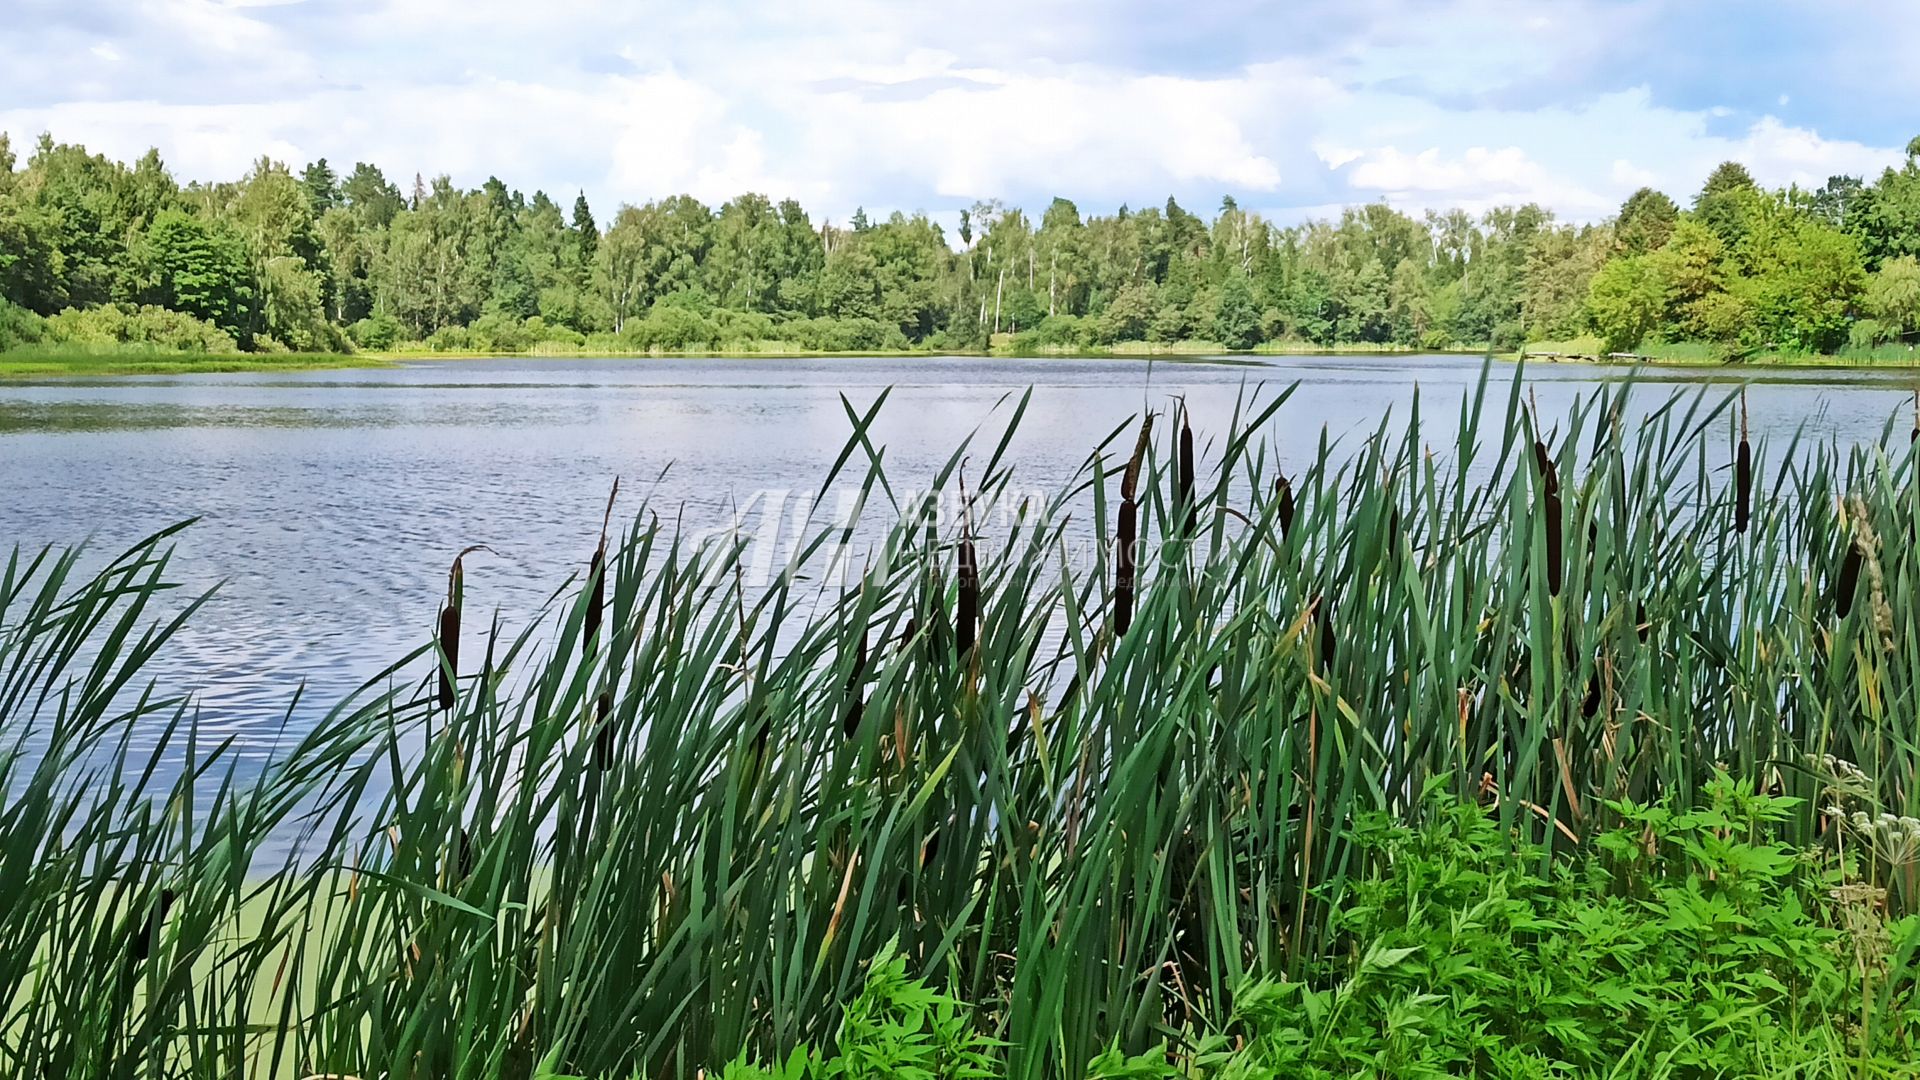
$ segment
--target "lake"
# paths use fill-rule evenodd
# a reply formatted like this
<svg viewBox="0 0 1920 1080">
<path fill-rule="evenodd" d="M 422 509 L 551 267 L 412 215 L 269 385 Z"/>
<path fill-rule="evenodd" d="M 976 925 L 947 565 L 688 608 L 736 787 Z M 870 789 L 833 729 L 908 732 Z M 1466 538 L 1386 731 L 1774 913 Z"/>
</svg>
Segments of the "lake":
<svg viewBox="0 0 1920 1080">
<path fill-rule="evenodd" d="M 983 463 L 1020 393 L 1032 387 L 1032 403 L 1009 451 L 1020 489 L 1050 489 L 1073 475 L 1095 445 L 1131 417 L 1183 397 L 1202 438 L 1223 431 L 1241 394 L 1301 384 L 1267 433 L 1283 464 L 1309 458 L 1323 430 L 1352 437 L 1407 409 L 1418 386 L 1431 423 L 1452 426 L 1460 398 L 1480 379 L 1481 360 L 1447 355 L 1155 361 L 1128 359 L 508 359 L 425 361 L 372 370 L 0 383 L 0 547 L 88 543 L 100 558 L 188 516 L 201 519 L 180 537 L 173 576 L 196 591 L 219 585 L 218 595 L 154 670 L 170 688 L 193 687 L 206 732 L 236 737 L 240 755 L 267 754 L 300 682 L 315 713 L 429 637 L 453 554 L 472 543 L 490 548 L 467 559 L 467 608 L 519 625 L 592 553 L 612 479 L 623 478 L 622 510 L 629 519 L 642 502 L 697 529 L 723 526 L 742 505 L 791 507 L 820 483 L 852 430 L 842 398 L 861 411 L 892 387 L 874 430 L 896 486 L 922 486 L 966 436 L 984 424 Z M 1915 374 L 1838 371 L 1747 373 L 1755 436 L 1872 441 L 1892 416 L 1905 426 Z M 1535 364 L 1526 375 L 1548 418 L 1623 369 Z M 1722 370 L 1643 372 L 1642 405 L 1713 382 L 1734 389 L 1742 376 Z"/>
</svg>

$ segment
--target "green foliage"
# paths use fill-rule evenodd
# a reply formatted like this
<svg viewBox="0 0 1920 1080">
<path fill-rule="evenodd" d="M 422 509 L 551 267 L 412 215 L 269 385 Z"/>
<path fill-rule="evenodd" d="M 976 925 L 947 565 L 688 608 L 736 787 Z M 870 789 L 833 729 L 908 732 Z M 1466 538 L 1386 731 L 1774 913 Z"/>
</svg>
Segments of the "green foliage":
<svg viewBox="0 0 1920 1080">
<path fill-rule="evenodd" d="M 1644 255 L 1665 246 L 1679 217 L 1679 209 L 1670 197 L 1651 188 L 1643 187 L 1634 192 L 1623 204 L 1616 218 L 1615 238 L 1623 252 L 1629 255 Z"/>
<path fill-rule="evenodd" d="M 1221 290 L 1212 328 L 1214 336 L 1229 349 L 1250 349 L 1261 340 L 1261 321 L 1251 290 L 1244 278 L 1237 274 L 1228 278 Z"/>
<path fill-rule="evenodd" d="M 1862 300 L 1865 309 L 1886 326 L 1890 339 L 1920 334 L 1920 261 L 1910 254 L 1886 260 L 1869 279 Z"/>
<path fill-rule="evenodd" d="M 1220 1076 L 1544 1077 L 1550 1076 L 1775 1076 L 1774 1065 L 1844 1046 L 1867 1075 L 1892 1075 L 1916 1052 L 1906 1031 L 1919 1015 L 1909 982 L 1895 1011 L 1857 1043 L 1864 975 L 1886 977 L 1884 953 L 1863 973 L 1853 965 L 1863 911 L 1800 853 L 1770 838 L 1796 808 L 1796 800 L 1760 794 L 1722 774 L 1692 809 L 1610 804 L 1614 825 L 1595 837 L 1594 852 L 1544 874 L 1542 853 L 1516 841 L 1478 806 L 1445 799 L 1430 802 L 1418 827 L 1371 818 L 1356 835 L 1378 869 L 1358 885 L 1335 922 L 1352 944 L 1346 956 L 1305 982 L 1254 982 L 1235 998 L 1234 1051 L 1213 1051 Z M 1909 918 L 1875 932 L 1909 949 L 1920 940 L 1920 925 Z"/>
<path fill-rule="evenodd" d="M 133 346 L 164 351 L 219 353 L 232 353 L 239 349 L 233 337 L 217 327 L 186 314 L 152 306 L 104 305 L 85 309 L 67 309 L 43 320 L 43 340 L 49 343 L 96 347 Z"/>
<path fill-rule="evenodd" d="M 396 320 L 382 312 L 360 320 L 348 328 L 348 334 L 353 343 L 360 348 L 378 351 L 390 350 L 403 339 L 404 329 Z"/>
<path fill-rule="evenodd" d="M 1659 264 L 1649 257 L 1630 256 L 1607 263 L 1593 278 L 1587 300 L 1587 312 L 1591 324 L 1610 351 L 1631 351 L 1660 326 L 1669 301 L 1669 283 Z"/>
<path fill-rule="evenodd" d="M 563 349 L 595 337 L 612 349 L 683 350 L 791 348 L 984 350 L 992 340 L 1021 352 L 1210 342 L 1232 350 L 1283 341 L 1329 348 L 1489 346 L 1501 351 L 1594 333 L 1620 349 L 1661 342 L 1703 342 L 1721 354 L 1822 352 L 1918 329 L 1900 290 L 1902 259 L 1920 256 L 1920 164 L 1913 160 L 1874 179 L 1837 176 L 1816 191 L 1766 192 L 1735 162 L 1717 167 L 1687 211 L 1652 188 L 1634 192 L 1611 223 L 1565 226 L 1538 205 L 1408 215 L 1382 203 L 1347 208 L 1334 218 L 1280 228 L 1226 198 L 1210 221 L 1174 203 L 1100 216 L 1058 197 L 1037 218 L 993 200 L 967 208 L 956 248 L 925 214 L 860 215 L 845 227 L 812 221 L 800 205 L 747 192 L 712 208 L 684 194 L 615 210 L 601 227 L 582 192 L 567 208 L 540 191 L 528 197 L 492 177 L 477 190 L 458 190 L 447 177 L 417 177 L 411 199 L 366 162 L 341 175 L 322 158 L 299 172 L 262 158 L 238 182 L 177 186 L 155 153 L 129 166 L 46 139 L 20 168 L 8 146 L 0 170 L 0 297 L 41 315 L 109 302 L 165 306 L 217 324 L 249 350 L 334 348 L 375 311 L 399 323 L 404 339 Z M 657 311 L 665 299 L 702 295 L 705 307 Z M 528 335 L 519 328 L 533 316 L 568 333 Z"/>
<path fill-rule="evenodd" d="M 146 253 L 150 267 L 149 293 L 154 303 L 212 323 L 238 339 L 252 323 L 255 298 L 246 249 L 240 238 L 219 224 L 171 208 L 158 214 L 147 232 Z"/>
<path fill-rule="evenodd" d="M 44 334 L 43 320 L 32 312 L 0 298 L 0 352 L 40 342 Z"/>
</svg>

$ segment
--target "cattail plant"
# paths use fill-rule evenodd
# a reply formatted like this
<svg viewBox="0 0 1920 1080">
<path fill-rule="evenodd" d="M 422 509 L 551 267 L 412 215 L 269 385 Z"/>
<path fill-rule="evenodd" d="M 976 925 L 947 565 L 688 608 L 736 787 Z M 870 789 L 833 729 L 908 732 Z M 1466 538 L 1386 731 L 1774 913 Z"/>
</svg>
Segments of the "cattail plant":
<svg viewBox="0 0 1920 1080">
<path fill-rule="evenodd" d="M 1333 626 L 1331 598 L 1326 594 L 1319 594 L 1313 600 L 1314 618 L 1318 636 L 1319 661 L 1323 672 L 1331 671 L 1335 658 L 1336 640 Z"/>
<path fill-rule="evenodd" d="M 1136 581 L 1135 555 L 1137 543 L 1137 507 L 1132 497 L 1124 497 L 1118 509 L 1115 536 L 1115 567 L 1113 628 L 1116 635 L 1124 635 L 1130 628 L 1135 597 Z"/>
<path fill-rule="evenodd" d="M 149 960 L 169 913 L 178 899 L 178 894 L 171 888 L 162 887 L 131 943 L 131 957 L 137 961 Z"/>
<path fill-rule="evenodd" d="M 1275 479 L 1274 492 L 1276 504 L 1276 513 L 1281 529 L 1283 540 L 1290 535 L 1295 517 L 1296 509 L 1292 485 L 1283 472 Z"/>
<path fill-rule="evenodd" d="M 1841 619 L 1847 618 L 1852 610 L 1863 563 L 1861 547 L 1856 538 L 1850 536 L 1834 588 L 1835 615 Z"/>
<path fill-rule="evenodd" d="M 1561 592 L 1564 568 L 1563 529 L 1563 508 L 1556 466 L 1544 442 L 1537 437 L 1534 442 L 1534 451 L 1539 472 L 1539 492 L 1538 512 L 1543 519 L 1545 535 L 1546 574 L 1549 594 L 1557 597 Z"/>
<path fill-rule="evenodd" d="M 459 552 L 451 564 L 445 603 L 440 613 L 437 640 L 441 660 L 439 673 L 438 704 L 442 711 L 452 710 L 456 701 L 455 682 L 458 676 L 463 585 L 463 562 L 465 555 L 478 551 L 487 550 L 483 545 L 472 545 Z"/>
<path fill-rule="evenodd" d="M 1174 505 L 1183 522 L 1183 535 L 1191 538 L 1197 533 L 1198 511 L 1195 495 L 1195 476 L 1196 470 L 1193 437 L 1186 410 L 1183 404 L 1180 410 L 1180 426 L 1178 438 L 1177 487 Z"/>
<path fill-rule="evenodd" d="M 590 595 L 583 622 L 583 637 L 590 644 L 595 638 L 603 622 L 606 594 L 606 576 L 605 572 L 607 541 L 612 511 L 619 492 L 619 478 L 615 477 L 608 500 L 598 543 L 590 559 L 589 570 Z"/>
<path fill-rule="evenodd" d="M 1741 395 L 1740 437 L 1736 451 L 1735 474 L 1736 485 L 1735 528 L 1737 533 L 1746 534 L 1750 523 L 1752 476 L 1752 455 L 1748 432 L 1748 418 L 1745 392 Z"/>
<path fill-rule="evenodd" d="M 957 597 L 955 637 L 957 655 L 965 657 L 974 649 L 980 616 L 980 577 L 976 547 L 970 532 L 963 535 L 958 547 L 957 570 Z"/>
<path fill-rule="evenodd" d="M 1149 446 L 1153 417 L 1150 412 L 1143 419 L 1135 447 L 1123 474 L 1121 486 L 1121 502 L 1118 509 L 1115 536 L 1115 570 L 1113 628 L 1116 636 L 1125 634 L 1131 625 L 1136 590 L 1137 512 L 1136 494 L 1139 475 Z"/>
<path fill-rule="evenodd" d="M 843 722 L 843 737 L 851 740 L 858 732 L 864 713 L 864 704 L 862 691 L 869 646 L 868 631 L 863 629 L 857 644 L 855 656 L 849 672 L 845 690 L 850 700 Z"/>
</svg>

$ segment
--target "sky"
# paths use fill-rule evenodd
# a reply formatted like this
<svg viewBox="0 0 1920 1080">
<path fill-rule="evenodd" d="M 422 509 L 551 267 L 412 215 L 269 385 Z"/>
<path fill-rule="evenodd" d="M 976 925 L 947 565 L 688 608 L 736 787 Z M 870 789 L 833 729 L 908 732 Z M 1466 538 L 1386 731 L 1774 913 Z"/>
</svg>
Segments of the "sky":
<svg viewBox="0 0 1920 1080">
<path fill-rule="evenodd" d="M 297 167 L 324 156 L 342 173 L 358 159 L 374 162 L 405 188 L 417 172 L 473 188 L 490 176 L 567 201 L 583 190 L 603 221 L 615 206 L 686 192 L 714 205 L 746 190 L 799 199 L 819 220 L 918 209 L 946 222 L 979 198 L 1039 209 L 1061 194 L 1088 213 L 1177 199 L 1208 213 L 1226 196 L 1286 224 L 1378 199 L 1410 211 L 1538 201 L 1569 221 L 1604 219 L 1637 186 L 1653 185 L 1686 202 L 1719 160 L 1741 160 L 1763 184 L 1816 186 L 1835 173 L 1871 174 L 1900 161 L 1920 126 L 1920 15 L 1913 0 L 1301 0 L 1275 4 L 1238 0 L 973 0 L 967 4 L 824 0 L 0 0 L 0 125 L 24 156 L 42 131 L 128 161 L 155 146 L 181 181 L 238 178 L 262 153 Z"/>
</svg>

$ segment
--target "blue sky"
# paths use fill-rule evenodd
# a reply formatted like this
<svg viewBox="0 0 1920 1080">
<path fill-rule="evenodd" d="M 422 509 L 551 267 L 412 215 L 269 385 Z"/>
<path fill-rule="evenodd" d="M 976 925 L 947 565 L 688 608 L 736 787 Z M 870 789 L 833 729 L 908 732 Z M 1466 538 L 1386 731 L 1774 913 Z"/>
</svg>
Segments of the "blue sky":
<svg viewBox="0 0 1920 1080">
<path fill-rule="evenodd" d="M 745 189 L 798 198 L 818 215 L 842 220 L 856 208 L 926 210 L 945 220 L 980 197 L 1038 208 L 1058 193 L 1095 212 L 1177 198 L 1209 212 L 1225 194 L 1282 222 L 1323 214 L 1344 203 L 1383 199 L 1410 210 L 1536 200 L 1577 221 L 1603 217 L 1643 182 L 1686 199 L 1718 160 L 1741 159 L 1767 184 L 1817 184 L 1834 172 L 1871 173 L 1899 161 L 1920 123 L 1920 16 L 1911 0 L 1748 1 L 1244 0 L 941 3 L 517 0 L 0 0 L 0 125 L 23 151 L 42 130 L 124 158 L 156 145 L 182 180 L 237 177 L 262 152 L 289 162 L 372 160 L 398 181 L 443 172 L 472 187 L 493 173 L 522 190 L 586 191 L 603 220 L 615 206 L 687 190 L 715 204 Z"/>
</svg>

